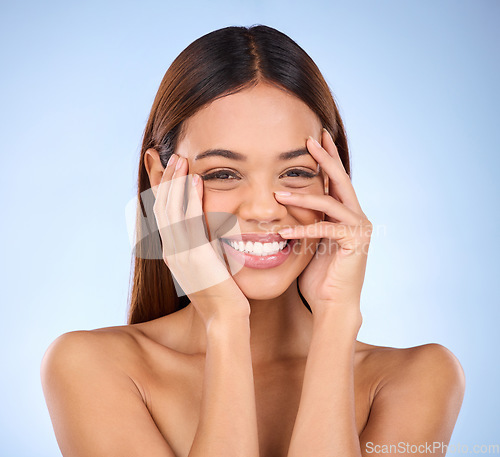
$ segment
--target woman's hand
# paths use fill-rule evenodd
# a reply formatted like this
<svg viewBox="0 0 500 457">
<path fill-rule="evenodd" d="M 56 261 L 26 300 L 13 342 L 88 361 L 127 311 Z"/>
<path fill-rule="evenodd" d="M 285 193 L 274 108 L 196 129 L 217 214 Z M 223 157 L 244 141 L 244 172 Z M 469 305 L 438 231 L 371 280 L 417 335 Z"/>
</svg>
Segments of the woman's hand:
<svg viewBox="0 0 500 457">
<path fill-rule="evenodd" d="M 156 198 L 153 209 L 162 241 L 162 249 L 163 259 L 179 284 L 189 298 L 207 326 L 214 317 L 231 319 L 241 317 L 248 318 L 250 311 L 249 302 L 228 272 L 223 260 L 217 254 L 206 235 L 202 205 L 203 191 L 203 184 L 198 175 L 191 175 L 188 185 L 186 211 L 183 210 L 185 186 L 189 166 L 186 159 L 173 153 L 166 167 L 156 193 Z M 220 242 L 217 238 L 214 243 Z"/>
<path fill-rule="evenodd" d="M 329 133 L 323 128 L 322 146 L 310 136 L 306 145 L 311 154 L 327 174 L 329 181 L 329 195 L 293 194 L 287 197 L 276 195 L 277 199 L 284 204 L 297 206 L 322 211 L 326 216 L 325 221 L 306 226 L 297 226 L 288 233 L 278 232 L 285 238 L 322 238 L 313 258 L 299 277 L 299 288 L 315 315 L 332 308 L 341 308 L 353 309 L 361 316 L 359 309 L 361 291 L 364 279 L 368 250 L 373 226 L 361 209 L 349 177 L 344 168 L 336 147 Z"/>
</svg>

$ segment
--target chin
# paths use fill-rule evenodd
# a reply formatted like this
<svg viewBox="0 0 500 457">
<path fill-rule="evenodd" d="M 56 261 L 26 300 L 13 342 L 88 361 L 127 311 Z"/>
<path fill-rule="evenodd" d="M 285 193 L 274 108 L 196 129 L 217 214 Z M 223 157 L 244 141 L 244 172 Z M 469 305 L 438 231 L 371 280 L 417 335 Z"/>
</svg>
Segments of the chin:
<svg viewBox="0 0 500 457">
<path fill-rule="evenodd" d="M 278 277 L 269 273 L 269 271 L 264 271 L 264 273 L 259 275 L 247 274 L 243 271 L 242 271 L 232 277 L 236 283 L 246 297 L 253 300 L 270 300 L 279 297 L 286 292 L 297 276 L 291 277 L 286 277 L 282 276 Z"/>
</svg>

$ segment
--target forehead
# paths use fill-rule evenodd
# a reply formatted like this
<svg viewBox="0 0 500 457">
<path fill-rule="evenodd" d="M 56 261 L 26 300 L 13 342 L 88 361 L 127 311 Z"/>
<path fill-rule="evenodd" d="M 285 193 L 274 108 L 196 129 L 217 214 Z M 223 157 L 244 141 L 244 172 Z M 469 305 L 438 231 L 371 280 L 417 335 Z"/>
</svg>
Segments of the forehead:
<svg viewBox="0 0 500 457">
<path fill-rule="evenodd" d="M 258 84 L 257 86 L 215 100 L 185 121 L 183 139 L 178 143 L 177 153 L 192 160 L 199 152 L 213 148 L 223 148 L 254 156 L 274 154 L 304 147 L 308 135 L 320 136 L 321 122 L 315 113 L 299 98 L 280 89 L 266 84 Z"/>
</svg>

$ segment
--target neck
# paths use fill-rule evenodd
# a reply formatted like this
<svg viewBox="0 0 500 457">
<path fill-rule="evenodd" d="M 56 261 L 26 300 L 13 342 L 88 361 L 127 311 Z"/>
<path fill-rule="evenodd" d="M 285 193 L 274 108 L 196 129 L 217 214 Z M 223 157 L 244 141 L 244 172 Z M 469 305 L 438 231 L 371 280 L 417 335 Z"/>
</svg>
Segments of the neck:
<svg viewBox="0 0 500 457">
<path fill-rule="evenodd" d="M 302 302 L 297 289 L 297 281 L 293 281 L 289 288 L 279 297 L 263 300 L 249 299 L 251 311 L 250 316 L 251 345 L 252 359 L 254 365 L 266 364 L 293 358 L 306 358 L 312 334 L 312 315 Z M 188 331 L 186 335 L 186 350 L 190 353 L 206 353 L 206 335 L 204 325 L 192 303 L 184 309 Z"/>
</svg>

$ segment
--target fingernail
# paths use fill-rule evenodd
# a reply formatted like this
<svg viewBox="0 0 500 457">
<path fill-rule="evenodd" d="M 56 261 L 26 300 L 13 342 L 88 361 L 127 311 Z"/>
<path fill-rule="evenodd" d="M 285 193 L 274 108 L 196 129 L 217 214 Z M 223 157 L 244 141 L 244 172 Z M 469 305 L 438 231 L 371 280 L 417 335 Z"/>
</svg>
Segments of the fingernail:
<svg viewBox="0 0 500 457">
<path fill-rule="evenodd" d="M 172 154 L 169 159 L 167 163 L 167 167 L 168 167 L 174 163 L 175 158 L 175 154 Z"/>
<path fill-rule="evenodd" d="M 176 164 L 175 169 L 176 170 L 177 170 L 181 167 L 182 163 L 182 157 L 179 157 Z"/>
<path fill-rule="evenodd" d="M 290 196 L 292 195 L 291 192 L 283 191 L 274 191 L 275 194 L 279 196 Z"/>
<path fill-rule="evenodd" d="M 277 232 L 281 235 L 287 235 L 293 232 L 293 228 L 285 228 L 287 229 L 280 230 Z"/>
<path fill-rule="evenodd" d="M 199 181 L 199 176 L 198 174 L 194 174 L 192 177 L 192 183 L 193 187 L 196 187 Z"/>
<path fill-rule="evenodd" d="M 320 143 L 315 139 L 311 136 L 308 137 L 316 144 L 314 145 L 318 145 L 316 146 L 321 147 Z"/>
</svg>

